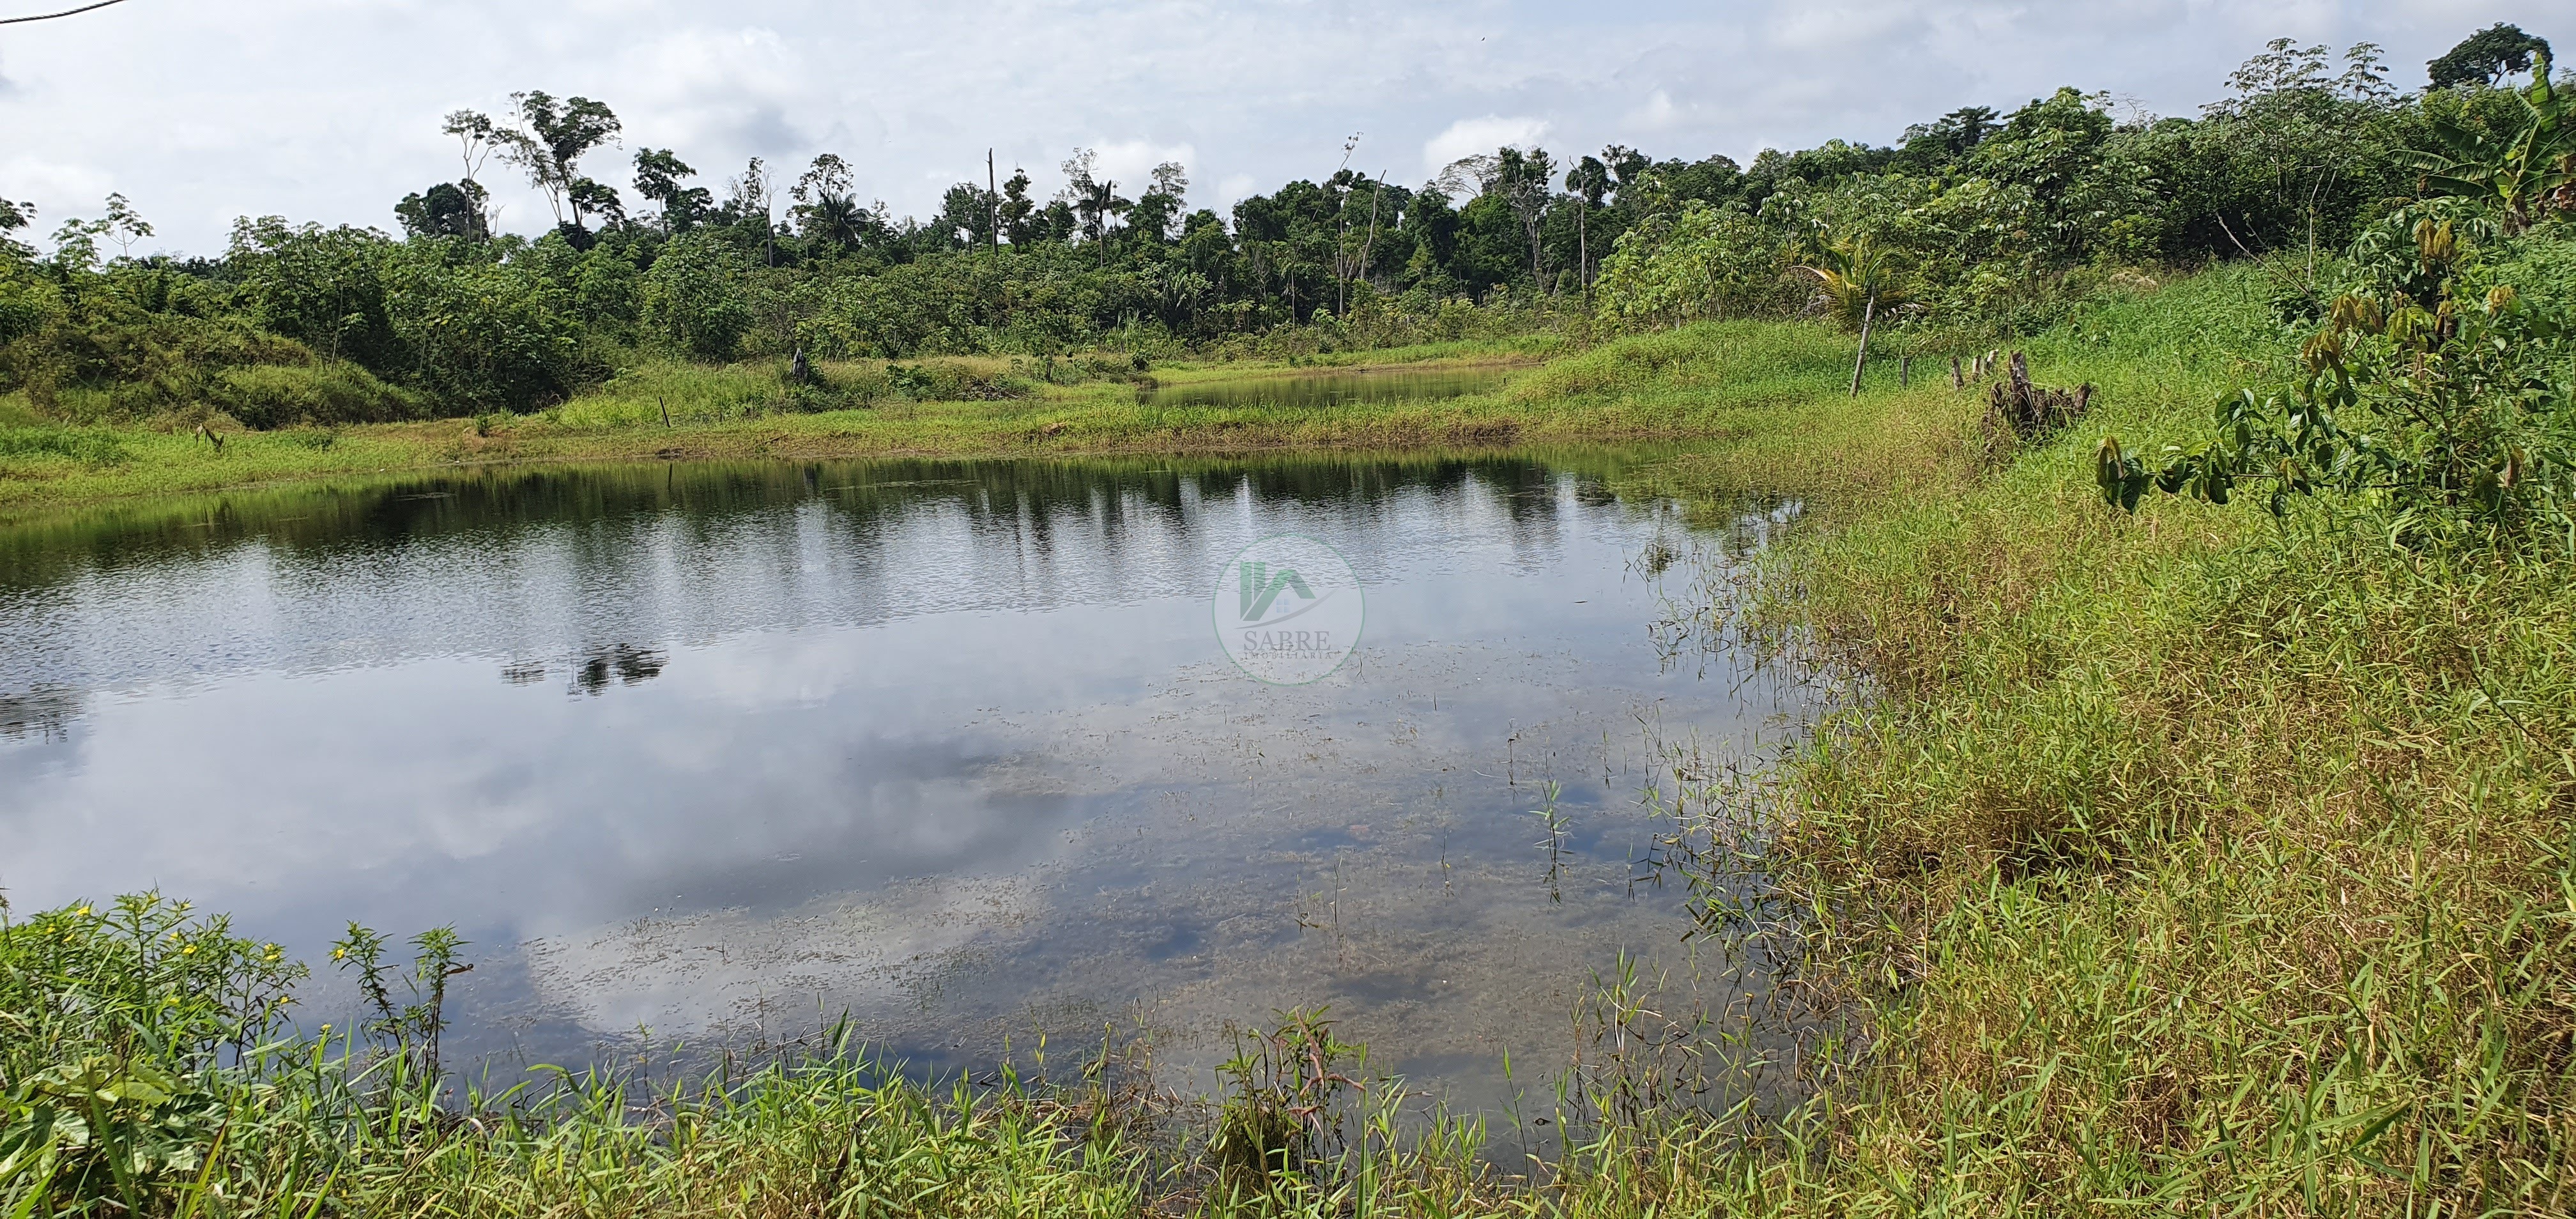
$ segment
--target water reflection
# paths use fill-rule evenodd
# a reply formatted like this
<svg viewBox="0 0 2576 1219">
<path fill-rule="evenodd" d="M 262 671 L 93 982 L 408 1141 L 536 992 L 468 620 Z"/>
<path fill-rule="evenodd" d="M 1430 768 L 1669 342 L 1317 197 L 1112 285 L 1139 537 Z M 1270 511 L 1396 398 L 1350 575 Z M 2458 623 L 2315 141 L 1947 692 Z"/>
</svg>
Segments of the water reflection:
<svg viewBox="0 0 2576 1219">
<path fill-rule="evenodd" d="M 1630 882 L 1668 828 L 1637 797 L 1670 770 L 1670 745 L 1734 757 L 1797 704 L 1722 646 L 1680 666 L 1650 627 L 1676 595 L 1656 573 L 1722 568 L 1733 539 L 1688 531 L 1671 505 L 1611 495 L 1615 459 L 1266 464 L 878 463 L 627 468 L 478 475 L 351 491 L 254 494 L 0 530 L 0 697 L 0 883 L 23 908 L 159 884 L 311 953 L 351 917 L 397 933 L 453 921 L 479 946 L 456 1045 L 561 1060 L 623 1035 L 746 1040 L 848 1008 L 872 1036 L 934 1061 L 975 1059 L 1035 1025 L 1096 1034 L 1104 1021 L 1153 1027 L 1182 1072 L 1223 1056 L 1223 1022 L 1325 1002 L 1390 1065 L 1492 1100 L 1501 1052 L 1544 1059 L 1594 970 L 1624 951 L 1649 954 L 1700 1003 L 1731 1003 L 1746 983 L 1700 970 L 1689 911 Z M 1224 561 L 1255 538 L 1293 530 L 1332 543 L 1367 584 L 1368 632 L 1346 668 L 1311 688 L 1262 687 L 1223 659 L 1208 607 Z"/>
<path fill-rule="evenodd" d="M 79 713 L 82 701 L 79 691 L 49 686 L 37 686 L 17 693 L 0 693 L 0 739 L 17 740 L 32 736 L 48 740 L 61 740 L 69 722 Z"/>
<path fill-rule="evenodd" d="M 619 685 L 634 686 L 659 675 L 667 662 L 663 652 L 620 644 L 601 651 L 594 651 L 581 662 L 572 680 L 574 690 L 595 696 L 608 687 L 613 679 Z M 504 670 L 505 680 L 517 682 L 521 667 L 515 666 Z"/>
</svg>

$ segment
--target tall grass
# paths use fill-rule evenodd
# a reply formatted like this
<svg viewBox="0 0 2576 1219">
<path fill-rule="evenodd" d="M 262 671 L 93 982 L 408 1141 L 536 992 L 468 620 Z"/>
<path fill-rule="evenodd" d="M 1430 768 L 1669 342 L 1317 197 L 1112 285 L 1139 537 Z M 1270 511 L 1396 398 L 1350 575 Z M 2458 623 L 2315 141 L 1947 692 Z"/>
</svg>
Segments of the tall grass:
<svg viewBox="0 0 2576 1219">
<path fill-rule="evenodd" d="M 2576 604 L 2563 565 L 2502 552 L 2431 554 L 2394 549 L 2377 522 L 2324 505 L 2278 528 L 2252 510 L 2163 502 L 2129 519 L 2103 506 L 2089 484 L 2090 447 L 2105 430 L 2186 439 L 2214 391 L 2283 355 L 2240 277 L 2215 276 L 2082 319 L 2037 348 L 2043 366 L 2104 384 L 2100 417 L 1996 476 L 1857 518 L 1788 547 L 1757 594 L 1756 621 L 1868 676 L 1884 695 L 1841 716 L 1790 769 L 1777 860 L 1813 917 L 1803 931 L 1872 1037 L 1875 1054 L 1839 1091 L 1831 1170 L 1855 1207 L 2004 1214 L 2034 1202 L 2072 1211 L 2137 1206 L 2217 1213 L 2567 1213 L 2576 1169 Z"/>
</svg>

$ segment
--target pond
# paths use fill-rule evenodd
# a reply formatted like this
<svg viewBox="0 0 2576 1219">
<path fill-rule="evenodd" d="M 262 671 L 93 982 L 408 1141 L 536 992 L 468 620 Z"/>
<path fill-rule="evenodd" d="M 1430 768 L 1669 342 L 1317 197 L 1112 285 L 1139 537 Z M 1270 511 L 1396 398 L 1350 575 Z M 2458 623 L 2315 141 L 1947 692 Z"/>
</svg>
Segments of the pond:
<svg viewBox="0 0 2576 1219">
<path fill-rule="evenodd" d="M 1497 1105 L 1568 1051 L 1575 1005 L 1626 962 L 1710 1012 L 1759 992 L 1760 981 L 1707 959 L 1684 886 L 1660 884 L 1659 819 L 1640 797 L 1682 767 L 1756 758 L 1795 731 L 1803 695 L 1735 653 L 1660 630 L 1698 583 L 1748 553 L 1784 512 L 1694 530 L 1674 502 L 1614 494 L 1623 461 L 1615 456 L 1245 464 L 868 463 L 622 466 L 462 474 L 343 489 L 254 492 L 0 527 L 0 887 L 19 911 L 158 886 L 317 960 L 350 919 L 399 936 L 451 922 L 471 941 L 450 1050 L 510 1063 L 574 1061 L 640 1045 L 774 1043 L 846 1011 L 866 1037 L 932 1069 L 976 1064 L 1045 1030 L 1058 1046 L 1143 1030 L 1183 1086 L 1228 1054 L 1227 1026 L 1324 1005 L 1380 1067 L 1469 1105 Z M 1345 559 L 1365 598 L 1364 633 L 1339 668 L 1305 686 L 1258 681 L 1220 645 L 1238 551 L 1283 533 L 1314 539 Z"/>
<path fill-rule="evenodd" d="M 1207 406 L 1231 408 L 1281 408 L 1306 409 L 1355 403 L 1440 400 L 1498 391 L 1522 368 L 1505 364 L 1322 371 L 1161 386 L 1138 392 L 1138 403 L 1166 407 Z"/>
</svg>

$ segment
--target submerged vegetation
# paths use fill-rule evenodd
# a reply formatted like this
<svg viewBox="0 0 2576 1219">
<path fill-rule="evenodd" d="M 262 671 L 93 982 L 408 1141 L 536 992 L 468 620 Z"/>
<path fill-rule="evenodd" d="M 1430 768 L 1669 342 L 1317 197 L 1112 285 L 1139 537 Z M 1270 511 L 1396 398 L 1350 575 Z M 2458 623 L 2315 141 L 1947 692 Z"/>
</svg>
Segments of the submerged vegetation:
<svg viewBox="0 0 2576 1219">
<path fill-rule="evenodd" d="M 546 164 L 571 200 L 565 230 L 519 246 L 481 231 L 469 179 L 423 196 L 415 238 L 249 227 L 235 258 L 350 256 L 365 272 L 543 278 L 549 259 L 644 283 L 631 327 L 603 346 L 532 312 L 528 331 L 600 360 L 587 397 L 506 363 L 440 382 L 393 314 L 368 331 L 284 332 L 238 313 L 256 273 L 19 257 L 7 291 L 19 424 L 0 431 L 0 460 L 83 494 L 216 484 L 152 455 L 178 445 L 284 476 L 415 464 L 428 444 L 526 459 L 679 445 L 684 452 L 1095 450 L 1663 436 L 1700 442 L 1633 482 L 1710 505 L 1750 488 L 1807 504 L 1811 524 L 1712 597 L 1709 619 L 1854 694 L 1759 784 L 1675 771 L 1671 835 L 1726 868 L 1691 893 L 1704 927 L 1777 969 L 1775 1004 L 1683 1044 L 1623 976 L 1587 1000 L 1577 1031 L 1617 1050 L 1565 1070 L 1555 1158 L 1498 1168 L 1478 1120 L 1399 1121 L 1398 1095 L 1311 1011 L 1247 1037 L 1214 1109 L 1192 1112 L 1119 1046 L 1057 1081 L 909 1081 L 837 1035 L 777 1063 L 660 1088 L 587 1074 L 489 1096 L 450 1091 L 434 1066 L 439 994 L 457 946 L 432 934 L 406 974 L 362 928 L 343 945 L 377 1014 L 360 1028 L 304 1034 L 284 1019 L 302 967 L 157 898 L 46 912 L 0 928 L 0 1214 L 645 1213 L 1949 1214 L 2092 1213 L 2566 1215 L 2576 1196 L 2576 592 L 2575 472 L 2576 131 L 2542 45 L 2489 31 L 2436 64 L 2439 88 L 2398 99 L 2362 50 L 2330 79 L 2320 55 L 2277 44 L 2206 118 L 2123 124 L 2070 91 L 2009 116 L 1959 111 L 1887 150 L 1832 145 L 1761 166 L 1579 164 L 1571 204 L 1521 150 L 1494 159 L 1473 199 L 1516 244 L 1443 248 L 1397 200 L 1374 239 L 1409 249 L 1400 278 L 1377 252 L 1297 280 L 1267 199 L 1223 227 L 1152 228 L 1103 185 L 976 251 L 989 200 L 966 194 L 953 230 L 880 228 L 813 181 L 794 230 L 670 191 L 656 220 L 611 227 L 569 158 Z M 797 328 L 843 316 L 725 305 L 675 259 L 788 255 L 716 277 L 824 299 L 1053 267 L 1072 285 L 1167 272 L 1192 243 L 1272 270 L 1257 293 L 1136 316 L 1121 338 L 1155 376 L 1205 373 L 1233 343 L 1338 345 L 1367 310 L 1431 282 L 1406 318 L 1438 317 L 1453 283 L 1568 329 L 1501 392 L 1439 403 L 1277 413 L 1143 405 L 1099 315 L 1001 313 L 938 341 Z M 228 391 L 337 412 L 486 408 L 477 422 L 196 434 L 105 426 L 215 393 L 185 370 L 272 368 Z M 1687 1047 L 1700 1081 L 1758 1067 L 1798 1073 L 1777 1104 L 1707 1105 L 1663 1074 Z M 1851 340 L 1785 310 L 1851 306 L 1891 344 L 1850 395 Z M 61 355 L 126 325 L 169 338 L 131 368 Z M 803 346 L 831 359 L 786 376 L 692 362 Z M 1557 215 L 1617 250 L 1599 271 L 1551 260 Z M 114 294 L 147 281 L 208 305 L 183 325 Z M 1363 181 L 1280 192 L 1342 209 Z M 788 391 L 819 395 L 810 415 L 765 406 Z"/>
</svg>

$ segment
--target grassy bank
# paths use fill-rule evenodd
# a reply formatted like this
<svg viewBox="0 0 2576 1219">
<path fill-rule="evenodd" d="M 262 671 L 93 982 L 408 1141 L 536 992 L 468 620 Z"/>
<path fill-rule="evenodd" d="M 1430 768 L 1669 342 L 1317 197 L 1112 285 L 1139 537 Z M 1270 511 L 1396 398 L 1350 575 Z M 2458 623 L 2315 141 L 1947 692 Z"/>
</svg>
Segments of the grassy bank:
<svg viewBox="0 0 2576 1219">
<path fill-rule="evenodd" d="M 867 405 L 800 411 L 776 367 L 655 366 L 639 369 L 555 410 L 526 416 L 264 432 L 219 429 L 221 445 L 188 430 L 0 426 L 0 513 L 13 515 L 116 498 L 489 464 L 619 460 L 823 459 L 892 456 L 1020 457 L 1131 454 L 1240 454 L 1319 449 L 1495 448 L 1524 445 L 1723 439 L 1775 426 L 1776 410 L 1810 398 L 1847 356 L 1843 339 L 1809 326 L 1747 323 L 1662 336 L 1662 346 L 1692 353 L 1690 369 L 1563 394 L 1557 381 L 1595 357 L 1560 360 L 1501 393 L 1433 401 L 1352 403 L 1327 407 L 1167 406 L 1141 401 L 1137 381 L 1097 379 L 1070 385 L 1036 381 L 1024 361 L 958 359 L 911 367 L 923 380 L 1022 396 L 977 400 L 919 400 L 882 393 L 882 368 L 826 366 L 821 375 Z M 1242 363 L 1157 367 L 1151 377 L 1172 386 L 1205 386 L 1280 376 L 1319 368 L 1525 366 L 1561 342 L 1543 338 L 1432 345 L 1292 366 Z"/>
<path fill-rule="evenodd" d="M 1844 716 L 1792 767 L 1778 833 L 1813 951 L 1876 1050 L 1840 1087 L 1825 1169 L 1764 1168 L 1786 1209 L 1990 1213 L 2147 1207 L 2192 1213 L 2566 1214 L 2576 1157 L 2576 623 L 2562 558 L 2396 549 L 2384 521 L 2320 501 L 2276 527 L 2257 506 L 2152 501 L 2133 519 L 2101 503 L 2090 466 L 2099 439 L 2187 442 L 2205 434 L 2209 394 L 2286 355 L 2242 277 L 2209 279 L 2105 310 L 2034 348 L 2055 379 L 2098 381 L 2103 409 L 2071 434 L 1983 478 L 1889 487 L 1885 503 L 1780 554 L 1753 617 L 1826 662 L 1865 672 L 1883 696 Z"/>
<path fill-rule="evenodd" d="M 1568 353 L 1486 398 L 1298 417 L 1145 419 L 1132 397 L 923 406 L 917 418 L 802 416 L 703 426 L 698 444 L 804 423 L 818 436 L 981 435 L 1016 452 L 1232 444 L 1392 444 L 1428 428 L 1510 424 L 1512 438 L 1664 435 L 1700 443 L 1630 482 L 1718 503 L 1749 489 L 1805 501 L 1816 524 L 1767 555 L 1732 622 L 1864 690 L 1754 798 L 1712 787 L 1692 802 L 1757 820 L 1730 837 L 1778 887 L 1757 934 L 1790 959 L 1797 1020 L 1821 1033 L 1817 1099 L 1785 1118 L 1629 1109 L 1578 1093 L 1556 1116 L 1572 1150 L 1524 1177 L 1485 1165 L 1473 1124 L 1400 1132 L 1329 1033 L 1298 1023 L 1250 1045 L 1222 1106 L 1195 1115 L 1129 1080 L 1114 1054 L 1057 1087 L 924 1089 L 844 1052 L 678 1094 L 572 1086 L 493 1101 L 470 1121 L 400 1079 L 419 1047 L 396 1018 L 333 1050 L 267 1023 L 269 1076 L 185 1071 L 141 1091 L 65 1083 L 61 1067 L 94 1058 L 102 1085 L 139 1058 L 203 1067 L 248 1017 L 205 996 L 257 993 L 282 964 L 204 924 L 68 910 L 13 924 L 0 944 L 0 1012 L 15 1013 L 5 1083 L 103 1129 L 150 1131 L 175 1153 L 122 1161 L 61 1151 L 42 1176 L 0 1160 L 0 1215 L 37 1214 L 37 1190 L 159 1213 L 665 1214 L 2019 1214 L 2569 1214 L 2576 1163 L 2576 606 L 2563 559 L 2509 550 L 2398 550 L 2383 523 L 2320 499 L 2277 524 L 2257 507 L 2156 498 L 2129 517 L 2094 491 L 2093 446 L 2113 433 L 2135 448 L 2202 436 L 2216 391 L 2281 370 L 2292 353 L 2252 272 L 2225 272 L 2097 306 L 2029 346 L 2042 381 L 2097 385 L 2095 413 L 2046 443 L 2013 445 L 1981 429 L 1979 397 L 1938 385 L 1840 394 L 1841 339 L 1795 326 L 1701 326 Z"/>
</svg>

